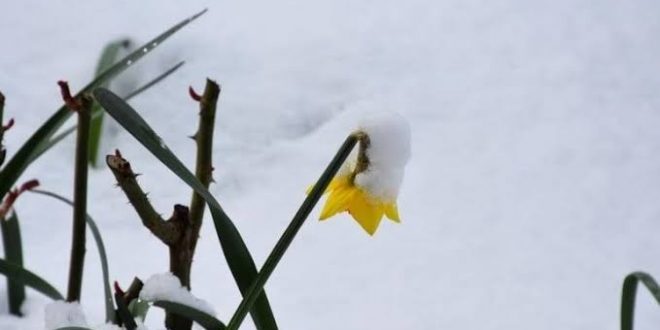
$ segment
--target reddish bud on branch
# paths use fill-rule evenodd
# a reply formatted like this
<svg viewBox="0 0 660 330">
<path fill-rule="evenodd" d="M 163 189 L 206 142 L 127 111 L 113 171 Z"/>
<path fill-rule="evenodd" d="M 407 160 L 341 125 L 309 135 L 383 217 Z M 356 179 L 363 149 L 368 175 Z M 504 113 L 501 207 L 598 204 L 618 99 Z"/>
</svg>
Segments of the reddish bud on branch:
<svg viewBox="0 0 660 330">
<path fill-rule="evenodd" d="M 117 293 L 123 296 L 125 293 L 121 288 L 118 282 L 116 280 L 114 283 L 114 287 L 115 293 Z"/>
<path fill-rule="evenodd" d="M 73 97 L 70 91 L 69 84 L 65 81 L 62 80 L 58 81 L 62 98 L 68 108 L 74 111 L 78 111 L 82 106 L 81 102 Z"/>
<path fill-rule="evenodd" d="M 22 193 L 26 191 L 31 190 L 39 186 L 39 181 L 35 179 L 28 181 L 21 185 L 20 188 L 16 188 L 8 192 L 7 196 L 0 206 L 0 219 L 5 219 L 6 216 L 12 208 L 15 202 Z"/>
<path fill-rule="evenodd" d="M 193 88 L 194 87 L 190 86 L 188 91 L 191 98 L 195 101 L 200 102 L 202 98 L 202 96 L 197 93 Z"/>
</svg>

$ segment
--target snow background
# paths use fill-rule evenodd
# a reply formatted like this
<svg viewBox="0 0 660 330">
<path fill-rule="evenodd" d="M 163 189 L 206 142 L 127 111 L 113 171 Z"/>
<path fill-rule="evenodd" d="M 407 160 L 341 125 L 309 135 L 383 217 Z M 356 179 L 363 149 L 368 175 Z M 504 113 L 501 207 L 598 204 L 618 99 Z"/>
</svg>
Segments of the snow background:
<svg viewBox="0 0 660 330">
<path fill-rule="evenodd" d="M 617 329 L 621 281 L 627 273 L 640 269 L 660 277 L 660 129 L 660 41 L 660 2 L 648 0 L 474 1 L 470 0 L 292 1 L 85 1 L 49 2 L 32 0 L 6 3 L 0 12 L 0 89 L 7 97 L 5 116 L 18 122 L 6 137 L 9 156 L 61 103 L 55 81 L 67 78 L 75 90 L 91 79 L 101 47 L 111 39 L 126 36 L 143 43 L 185 17 L 207 6 L 211 11 L 178 34 L 117 81 L 115 91 L 125 91 L 184 58 L 188 63 L 173 77 L 131 102 L 182 159 L 192 165 L 195 150 L 187 136 L 196 131 L 196 105 L 186 96 L 188 84 L 201 90 L 207 75 L 222 84 L 214 158 L 218 183 L 210 187 L 240 229 L 258 264 L 262 263 L 313 182 L 363 112 L 395 109 L 411 122 L 413 152 L 399 200 L 402 225 L 385 221 L 372 239 L 346 216 L 305 225 L 266 288 L 281 329 L 377 329 Z M 112 277 L 127 286 L 134 275 L 143 279 L 167 269 L 167 250 L 143 228 L 107 169 L 92 171 L 89 208 L 104 234 Z M 16 205 L 22 222 L 26 265 L 65 291 L 69 252 L 71 209 L 38 195 L 26 195 Z M 193 271 L 193 293 L 213 304 L 223 320 L 228 320 L 241 299 L 220 252 L 211 221 L 204 226 Z M 188 203 L 190 191 L 115 124 L 109 124 L 103 150 L 118 148 L 130 160 L 158 210 L 169 215 L 173 203 Z M 72 195 L 73 139 L 69 139 L 32 165 L 20 181 L 38 177 L 43 188 Z M 103 319 L 101 276 L 96 249 L 90 242 L 86 262 L 83 303 L 90 324 Z M 0 329 L 42 329 L 43 309 L 48 299 L 30 290 L 25 319 L 0 315 Z M 640 290 L 637 329 L 655 329 L 660 322 L 660 311 L 647 293 Z M 152 330 L 162 328 L 162 317 L 153 310 L 147 321 Z M 4 295 L 0 291 L 0 310 L 7 310 Z"/>
</svg>

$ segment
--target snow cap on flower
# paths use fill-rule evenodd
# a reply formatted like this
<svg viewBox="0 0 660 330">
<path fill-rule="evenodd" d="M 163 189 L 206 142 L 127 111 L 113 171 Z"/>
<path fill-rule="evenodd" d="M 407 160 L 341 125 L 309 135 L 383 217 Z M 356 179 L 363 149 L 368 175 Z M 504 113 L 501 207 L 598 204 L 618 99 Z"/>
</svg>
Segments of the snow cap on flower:
<svg viewBox="0 0 660 330">
<path fill-rule="evenodd" d="M 403 178 L 405 166 L 410 158 L 410 127 L 406 119 L 399 114 L 390 112 L 373 114 L 362 120 L 359 130 L 367 135 L 369 140 L 366 150 L 366 154 L 369 164 L 366 170 L 357 174 L 355 178 L 355 185 L 365 189 L 371 196 L 388 201 L 393 201 L 397 198 Z"/>
<path fill-rule="evenodd" d="M 55 301 L 49 304 L 45 308 L 45 330 L 53 330 L 64 327 L 88 327 L 87 321 L 81 306 L 78 302 L 71 302 L 71 303 L 60 300 L 59 301 Z"/>
<path fill-rule="evenodd" d="M 177 303 L 192 307 L 211 315 L 215 315 L 216 314 L 212 306 L 207 302 L 192 295 L 192 293 L 186 288 L 182 286 L 180 280 L 171 273 L 165 273 L 152 275 L 145 283 L 140 293 L 140 299 L 151 302 L 161 300 L 163 300 Z"/>
</svg>

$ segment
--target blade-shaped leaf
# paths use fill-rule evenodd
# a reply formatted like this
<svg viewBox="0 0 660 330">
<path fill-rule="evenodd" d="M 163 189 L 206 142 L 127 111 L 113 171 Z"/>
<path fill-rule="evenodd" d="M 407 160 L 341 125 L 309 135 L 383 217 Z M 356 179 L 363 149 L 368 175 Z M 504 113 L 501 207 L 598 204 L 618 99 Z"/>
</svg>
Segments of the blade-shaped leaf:
<svg viewBox="0 0 660 330">
<path fill-rule="evenodd" d="M 0 196 L 4 196 L 14 184 L 30 163 L 36 159 L 34 156 L 36 151 L 40 150 L 42 144 L 47 144 L 49 140 L 69 117 L 73 113 L 65 106 L 63 106 L 54 114 L 29 138 L 0 172 Z M 204 10 L 180 22 L 122 59 L 100 75 L 81 90 L 76 97 L 88 92 L 112 79 L 149 53 L 155 48 L 183 27 L 207 11 L 205 8 Z"/>
<path fill-rule="evenodd" d="M 642 283 L 649 291 L 656 301 L 660 304 L 660 288 L 655 280 L 649 274 L 642 272 L 635 272 L 628 275 L 624 280 L 622 291 L 621 312 L 621 330 L 632 330 L 634 323 L 634 313 L 636 296 L 638 283 Z"/>
<path fill-rule="evenodd" d="M 210 315 L 204 312 L 189 306 L 173 302 L 160 300 L 153 303 L 154 306 L 161 308 L 168 312 L 187 318 L 195 322 L 207 330 L 221 330 L 225 329 L 225 325 L 221 321 Z"/>
<path fill-rule="evenodd" d="M 53 286 L 37 275 L 27 270 L 22 267 L 0 258 L 0 274 L 3 274 L 9 278 L 30 287 L 55 300 L 62 300 L 63 296 Z"/>
<path fill-rule="evenodd" d="M 143 92 L 149 89 L 163 80 L 175 72 L 186 63 L 183 61 L 181 61 L 175 65 L 164 72 L 155 78 L 138 88 L 124 96 L 123 99 L 127 101 L 137 96 Z"/>
<path fill-rule="evenodd" d="M 23 267 L 23 257 L 20 227 L 16 211 L 15 209 L 14 211 L 8 219 L 0 219 L 0 230 L 2 233 L 3 246 L 6 260 L 18 266 Z M 22 314 L 20 310 L 21 306 L 25 299 L 25 285 L 20 282 L 8 277 L 7 280 L 7 287 L 9 310 L 11 314 L 21 316 Z"/>
<path fill-rule="evenodd" d="M 100 88 L 94 91 L 95 98 L 111 116 L 167 167 L 205 199 L 209 207 L 220 243 L 229 267 L 241 293 L 245 295 L 256 277 L 257 272 L 255 264 L 240 234 L 230 219 L 225 213 L 218 202 L 203 185 L 166 146 L 162 140 L 140 116 L 137 112 L 119 97 L 107 89 Z M 264 292 L 263 291 L 250 311 L 254 322 L 258 329 L 278 329 L 268 301 Z"/>
<path fill-rule="evenodd" d="M 99 113 L 102 114 L 91 121 L 89 143 L 89 163 L 94 167 L 96 167 L 102 132 L 103 120 L 102 111 L 97 103 L 92 106 L 92 114 Z M 128 48 L 130 44 L 130 39 L 121 39 L 110 42 L 106 45 L 103 50 L 96 69 L 96 76 L 98 76 L 113 65 L 117 61 L 120 51 L 124 48 Z M 98 86 L 100 87 L 106 87 L 110 84 L 107 82 Z"/>
<path fill-rule="evenodd" d="M 110 286 L 109 271 L 106 252 L 100 231 L 94 220 L 88 215 L 86 217 L 86 221 L 95 241 L 99 254 L 102 270 L 106 318 L 106 322 L 110 322 L 114 321 L 115 312 L 113 303 L 111 290 Z M 30 190 L 31 192 L 51 197 L 69 205 L 73 207 L 73 201 L 62 196 L 48 191 L 38 190 Z"/>
</svg>

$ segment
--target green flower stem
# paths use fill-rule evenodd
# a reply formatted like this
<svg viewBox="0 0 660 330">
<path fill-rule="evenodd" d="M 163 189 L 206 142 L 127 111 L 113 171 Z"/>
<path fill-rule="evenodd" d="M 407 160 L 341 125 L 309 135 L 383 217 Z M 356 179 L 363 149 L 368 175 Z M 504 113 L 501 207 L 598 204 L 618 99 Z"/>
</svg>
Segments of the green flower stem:
<svg viewBox="0 0 660 330">
<path fill-rule="evenodd" d="M 67 301 L 71 302 L 80 300 L 83 274 L 86 237 L 87 195 L 88 170 L 87 163 L 89 152 L 89 143 L 91 112 L 93 102 L 91 97 L 85 94 L 78 99 L 80 104 L 74 110 L 78 116 L 78 122 L 76 148 L 75 163 L 74 190 L 73 227 L 72 236 L 72 244 L 67 296 Z"/>
<path fill-rule="evenodd" d="M 265 284 L 302 226 L 304 222 L 320 199 L 329 184 L 355 146 L 359 139 L 358 134 L 352 134 L 345 141 L 323 173 L 301 206 L 267 258 L 259 273 L 247 292 L 227 326 L 227 330 L 237 330 L 261 292 Z"/>
<path fill-rule="evenodd" d="M 648 290 L 656 301 L 656 302 L 660 304 L 660 287 L 656 281 L 649 274 L 642 272 L 635 272 L 628 275 L 624 280 L 622 291 L 621 310 L 620 318 L 621 324 L 621 330 L 632 330 L 634 323 L 635 302 L 638 284 L 641 282 Z"/>
</svg>

